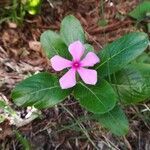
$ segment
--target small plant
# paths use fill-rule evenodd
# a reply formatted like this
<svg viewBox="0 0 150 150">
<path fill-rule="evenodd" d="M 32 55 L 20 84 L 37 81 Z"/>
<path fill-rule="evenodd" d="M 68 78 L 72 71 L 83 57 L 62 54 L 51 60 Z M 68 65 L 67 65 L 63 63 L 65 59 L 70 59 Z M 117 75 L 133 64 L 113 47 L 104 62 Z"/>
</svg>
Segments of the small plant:
<svg viewBox="0 0 150 150">
<path fill-rule="evenodd" d="M 38 13 L 39 13 L 42 1 L 43 0 L 11 0 L 13 1 L 9 0 L 8 0 L 8 4 L 7 2 L 4 7 L 2 5 L 2 9 L 0 6 L 0 15 L 1 13 L 0 19 L 0 23 L 4 23 L 3 22 L 8 20 L 14 22 L 18 24 L 22 24 L 23 21 L 26 14 L 27 13 L 32 14 L 30 15 L 34 15 Z"/>
<path fill-rule="evenodd" d="M 129 13 L 129 17 L 130 16 L 135 19 L 139 22 L 144 22 L 147 26 L 148 33 L 150 33 L 150 1 L 146 0 L 142 2 L 135 8 Z"/>
<path fill-rule="evenodd" d="M 23 149 L 27 150 L 31 150 L 31 146 L 28 140 L 24 137 L 23 136 L 19 131 L 15 130 L 14 129 L 15 136 L 16 134 L 16 138 L 21 144 Z"/>
<path fill-rule="evenodd" d="M 40 116 L 40 112 L 36 109 L 33 107 L 28 107 L 27 109 L 27 113 L 25 117 L 26 118 L 22 118 L 21 116 L 21 112 L 17 111 L 16 111 L 9 106 L 9 104 L 6 104 L 4 100 L 0 100 L 0 123 L 5 122 L 3 121 L 8 120 L 11 125 L 17 125 L 15 126 L 20 127 L 27 124 L 36 118 Z"/>
<path fill-rule="evenodd" d="M 52 107 L 58 104 L 64 100 L 70 95 L 71 95 L 78 101 L 81 106 L 90 112 L 92 119 L 99 122 L 113 133 L 117 135 L 123 135 L 127 133 L 129 128 L 128 121 L 126 116 L 122 109 L 123 105 L 135 104 L 150 99 L 150 64 L 145 60 L 150 57 L 144 52 L 149 44 L 149 40 L 147 34 L 140 32 L 130 33 L 109 44 L 96 54 L 92 45 L 87 43 L 83 29 L 79 21 L 74 16 L 70 15 L 64 18 L 61 24 L 60 34 L 57 33 L 50 30 L 44 32 L 41 36 L 41 43 L 46 55 L 50 60 L 53 69 L 64 74 L 59 80 L 59 74 L 44 72 L 32 76 L 19 83 L 12 92 L 12 98 L 16 105 L 21 106 L 33 106 L 38 109 L 42 109 Z M 146 56 L 147 57 L 143 57 L 143 52 Z"/>
<path fill-rule="evenodd" d="M 9 106 L 3 101 L 5 100 L 0 100 L 0 123 L 4 122 L 6 118 L 8 118 L 9 115 L 13 116 L 14 115 L 17 113 L 9 107 L 11 106 Z"/>
</svg>

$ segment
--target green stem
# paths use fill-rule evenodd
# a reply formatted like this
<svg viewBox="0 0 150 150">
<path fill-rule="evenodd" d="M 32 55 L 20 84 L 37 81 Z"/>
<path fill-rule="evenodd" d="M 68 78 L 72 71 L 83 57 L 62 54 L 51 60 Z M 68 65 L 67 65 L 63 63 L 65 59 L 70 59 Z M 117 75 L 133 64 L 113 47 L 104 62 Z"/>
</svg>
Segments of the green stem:
<svg viewBox="0 0 150 150">
<path fill-rule="evenodd" d="M 17 18 L 17 11 L 16 13 L 17 5 L 17 0 L 13 0 L 12 13 L 12 18 L 13 22 L 16 22 Z"/>
</svg>

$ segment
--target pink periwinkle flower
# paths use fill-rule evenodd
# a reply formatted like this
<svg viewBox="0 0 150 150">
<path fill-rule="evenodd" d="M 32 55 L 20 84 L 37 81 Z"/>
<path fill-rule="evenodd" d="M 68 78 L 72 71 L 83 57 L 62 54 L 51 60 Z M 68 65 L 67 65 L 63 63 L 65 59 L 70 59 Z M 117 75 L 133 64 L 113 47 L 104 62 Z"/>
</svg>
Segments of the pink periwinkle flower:
<svg viewBox="0 0 150 150">
<path fill-rule="evenodd" d="M 76 73 L 78 73 L 83 81 L 87 84 L 95 85 L 97 82 L 97 73 L 95 70 L 91 69 L 87 69 L 86 67 L 91 67 L 93 66 L 100 61 L 96 54 L 92 52 L 88 52 L 86 56 L 83 59 L 82 57 L 84 53 L 85 49 L 84 45 L 79 41 L 75 41 L 69 45 L 69 51 L 73 58 L 73 60 L 71 61 L 64 58 L 58 55 L 55 55 L 55 56 L 51 58 L 51 62 L 52 66 L 55 71 L 60 71 L 66 68 L 71 68 L 60 78 L 59 82 L 62 89 L 65 89 L 70 88 L 76 85 Z"/>
</svg>

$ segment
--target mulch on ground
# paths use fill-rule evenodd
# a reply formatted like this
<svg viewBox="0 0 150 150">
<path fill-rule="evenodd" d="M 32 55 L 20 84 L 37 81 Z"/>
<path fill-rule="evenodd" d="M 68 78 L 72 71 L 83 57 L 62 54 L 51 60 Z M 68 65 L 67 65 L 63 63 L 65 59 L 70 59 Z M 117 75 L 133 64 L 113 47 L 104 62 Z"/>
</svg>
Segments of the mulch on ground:
<svg viewBox="0 0 150 150">
<path fill-rule="evenodd" d="M 15 27 L 10 23 L 3 23 L 0 27 L 0 97 L 9 102 L 12 106 L 14 108 L 23 112 L 26 109 L 18 108 L 12 103 L 10 94 L 15 85 L 29 75 L 37 72 L 46 71 L 52 71 L 49 60 L 44 55 L 39 41 L 41 33 L 49 29 L 56 31 L 59 31 L 61 21 L 65 15 L 72 14 L 76 16 L 81 22 L 85 31 L 88 43 L 90 43 L 94 46 L 95 50 L 101 50 L 107 43 L 111 42 L 125 34 L 130 32 L 140 30 L 135 27 L 135 21 L 128 17 L 127 14 L 129 12 L 140 2 L 137 0 L 130 1 L 126 0 L 114 1 L 116 2 L 104 1 L 102 5 L 99 0 L 68 0 L 64 1 L 58 0 L 51 4 L 47 2 L 43 3 L 41 14 L 36 16 L 26 16 L 23 25 Z M 94 145 L 103 150 L 107 150 L 109 146 L 115 149 L 137 149 L 142 150 L 150 148 L 150 132 L 149 127 L 140 117 L 136 115 L 143 106 L 127 108 L 126 114 L 129 116 L 131 128 L 129 134 L 125 137 L 118 138 L 95 123 L 89 120 L 84 120 L 81 124 L 86 131 L 93 143 L 89 141 L 89 140 L 81 128 L 79 128 L 74 119 L 66 112 L 62 108 L 60 104 L 56 107 L 51 109 L 42 110 L 42 119 L 37 119 L 29 124 L 18 129 L 32 144 L 33 149 L 41 150 L 42 149 L 46 150 L 53 149 L 82 149 L 80 150 L 94 149 Z M 8 120 L 2 124 L 0 126 L 3 130 L 0 134 L 0 149 L 21 149 L 21 145 L 14 137 L 13 130 L 17 127 L 10 126 Z M 70 99 L 62 104 L 69 109 L 74 115 L 77 120 L 79 117 L 86 116 L 87 112 L 82 109 L 72 97 Z M 106 26 L 100 26 L 100 21 L 104 19 L 108 21 Z"/>
</svg>

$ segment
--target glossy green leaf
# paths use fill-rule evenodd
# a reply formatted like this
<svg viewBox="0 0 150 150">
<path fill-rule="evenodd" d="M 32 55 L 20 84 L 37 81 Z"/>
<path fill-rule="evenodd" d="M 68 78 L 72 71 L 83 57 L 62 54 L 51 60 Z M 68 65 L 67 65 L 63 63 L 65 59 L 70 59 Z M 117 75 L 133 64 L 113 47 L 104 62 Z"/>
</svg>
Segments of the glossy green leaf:
<svg viewBox="0 0 150 150">
<path fill-rule="evenodd" d="M 97 115 L 97 114 L 92 117 L 99 121 L 100 124 L 104 127 L 108 129 L 114 134 L 119 136 L 123 136 L 123 135 L 127 134 L 128 130 L 129 130 L 129 126 L 128 121 L 125 114 L 124 113 L 122 109 L 118 106 L 117 105 L 114 109 L 109 112 L 102 115 Z"/>
<path fill-rule="evenodd" d="M 146 16 L 146 15 L 149 11 L 150 13 L 150 1 L 146 0 L 147 1 L 144 1 L 137 6 L 134 10 L 129 13 L 130 16 L 138 20 L 142 20 L 147 17 Z"/>
<path fill-rule="evenodd" d="M 150 64 L 138 63 L 140 64 L 133 64 L 128 66 L 123 70 L 119 72 L 115 75 L 116 77 L 114 78 L 117 78 L 113 81 L 111 81 L 115 83 L 111 84 L 116 88 L 116 92 L 117 90 L 119 94 L 119 98 L 124 102 L 128 104 L 134 103 L 133 104 L 146 100 L 150 98 Z"/>
<path fill-rule="evenodd" d="M 98 83 L 94 86 L 89 86 L 84 84 L 80 82 L 75 86 L 74 93 L 75 98 L 79 101 L 80 105 L 87 109 L 89 111 L 94 113 L 101 114 L 105 113 L 111 110 L 115 106 L 117 99 L 116 93 L 115 93 L 113 89 L 110 85 L 109 83 L 104 80 L 99 83 Z"/>
<path fill-rule="evenodd" d="M 45 53 L 49 59 L 50 58 L 54 56 L 54 55 L 58 55 L 63 56 L 67 58 L 69 54 L 68 48 L 67 47 L 61 38 L 60 35 L 55 32 L 54 32 L 50 30 L 47 31 L 43 32 L 45 33 L 42 33 L 40 40 L 41 43 Z"/>
<path fill-rule="evenodd" d="M 61 26 L 61 30 L 60 30 L 62 38 L 63 38 L 64 42 L 68 45 L 75 41 L 79 40 L 79 41 L 83 43 L 85 42 L 85 38 L 84 31 L 78 19 L 71 15 L 67 16 L 62 20 Z"/>
<path fill-rule="evenodd" d="M 40 109 L 45 108 L 51 107 L 59 103 L 65 99 L 70 93 L 70 90 L 63 90 L 61 89 L 57 79 L 54 75 L 47 73 L 39 73 L 28 78 L 23 81 L 16 86 L 12 93 L 12 98 L 15 103 L 19 106 L 30 106 L 34 105 L 35 107 Z"/>
<path fill-rule="evenodd" d="M 120 70 L 121 69 L 126 65 L 133 60 L 143 52 L 147 47 L 149 43 L 148 35 L 142 32 L 137 32 L 139 33 L 131 33 L 124 36 L 110 44 L 107 45 L 104 49 L 100 51 L 99 56 L 101 60 L 101 62 L 96 66 L 96 70 L 97 70 L 99 75 L 102 77 L 106 76 Z"/>
</svg>

